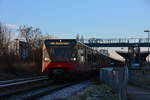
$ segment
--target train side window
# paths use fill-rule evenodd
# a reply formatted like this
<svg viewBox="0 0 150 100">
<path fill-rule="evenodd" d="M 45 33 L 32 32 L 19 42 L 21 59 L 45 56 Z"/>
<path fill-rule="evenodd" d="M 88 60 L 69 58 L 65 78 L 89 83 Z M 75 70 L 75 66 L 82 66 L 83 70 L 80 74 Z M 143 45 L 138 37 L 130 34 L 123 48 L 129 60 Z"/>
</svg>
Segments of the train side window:
<svg viewBox="0 0 150 100">
<path fill-rule="evenodd" d="M 90 62 L 91 62 L 91 57 L 89 53 L 87 56 L 88 57 L 87 61 Z"/>
<path fill-rule="evenodd" d="M 85 61 L 84 53 L 83 49 L 79 49 L 78 51 L 79 55 L 79 59 L 81 60 L 78 60 L 82 63 L 86 62 Z"/>
<path fill-rule="evenodd" d="M 80 49 L 79 52 L 81 56 L 84 56 L 83 49 Z"/>
</svg>

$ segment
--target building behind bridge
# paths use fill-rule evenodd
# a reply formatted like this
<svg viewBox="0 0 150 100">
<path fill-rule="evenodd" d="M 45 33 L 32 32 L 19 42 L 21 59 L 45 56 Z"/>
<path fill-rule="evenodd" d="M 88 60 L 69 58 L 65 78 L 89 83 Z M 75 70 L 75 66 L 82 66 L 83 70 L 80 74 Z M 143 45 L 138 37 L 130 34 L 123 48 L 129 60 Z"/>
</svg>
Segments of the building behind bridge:
<svg viewBox="0 0 150 100">
<path fill-rule="evenodd" d="M 17 57 L 17 59 L 23 60 L 27 60 L 28 59 L 30 54 L 29 53 L 29 44 L 26 42 L 22 40 L 16 39 L 14 40 L 13 40 L 9 43 L 8 48 L 8 54 L 13 55 Z"/>
</svg>

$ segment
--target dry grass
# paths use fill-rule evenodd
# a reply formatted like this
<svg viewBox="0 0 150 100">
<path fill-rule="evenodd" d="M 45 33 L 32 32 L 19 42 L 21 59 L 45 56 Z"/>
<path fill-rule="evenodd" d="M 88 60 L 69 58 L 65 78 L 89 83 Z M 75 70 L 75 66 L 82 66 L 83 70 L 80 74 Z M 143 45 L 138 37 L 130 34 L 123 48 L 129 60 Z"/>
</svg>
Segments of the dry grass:
<svg viewBox="0 0 150 100">
<path fill-rule="evenodd" d="M 95 84 L 93 85 L 92 85 L 80 92 L 79 92 L 73 96 L 69 97 L 68 100 L 117 100 L 117 93 L 114 92 L 112 88 L 107 85 L 103 84 L 99 85 L 101 84 Z"/>
<path fill-rule="evenodd" d="M 5 80 L 14 78 L 23 77 L 35 76 L 41 74 L 41 70 L 40 66 L 35 63 L 31 62 L 26 63 L 28 62 L 19 62 L 21 63 L 16 63 L 8 65 L 9 64 L 0 64 L 0 74 L 1 72 L 0 76 L 0 80 Z"/>
</svg>

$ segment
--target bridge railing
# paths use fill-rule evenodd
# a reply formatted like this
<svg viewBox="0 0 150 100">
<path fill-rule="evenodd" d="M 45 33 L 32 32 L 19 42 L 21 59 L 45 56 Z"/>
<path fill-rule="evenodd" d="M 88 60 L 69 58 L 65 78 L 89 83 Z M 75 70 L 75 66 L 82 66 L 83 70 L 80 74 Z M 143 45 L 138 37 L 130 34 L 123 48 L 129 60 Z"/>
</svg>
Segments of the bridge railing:
<svg viewBox="0 0 150 100">
<path fill-rule="evenodd" d="M 101 39 L 95 38 L 91 38 L 89 39 L 85 39 L 84 43 L 148 43 L 148 38 L 128 38 L 122 39 L 124 38 L 116 39 Z M 149 43 L 150 43 L 150 42 L 149 41 Z"/>
</svg>

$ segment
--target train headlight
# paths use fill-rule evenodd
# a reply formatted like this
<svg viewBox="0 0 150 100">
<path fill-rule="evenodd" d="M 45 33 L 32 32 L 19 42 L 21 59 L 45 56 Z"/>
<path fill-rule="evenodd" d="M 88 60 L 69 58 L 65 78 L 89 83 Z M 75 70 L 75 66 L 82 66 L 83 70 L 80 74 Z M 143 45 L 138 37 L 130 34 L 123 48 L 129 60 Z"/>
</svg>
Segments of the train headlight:
<svg viewBox="0 0 150 100">
<path fill-rule="evenodd" d="M 75 56 L 74 58 L 71 58 L 71 60 L 76 61 L 76 60 Z"/>
<path fill-rule="evenodd" d="M 45 61 L 49 61 L 49 58 L 44 58 Z"/>
</svg>

